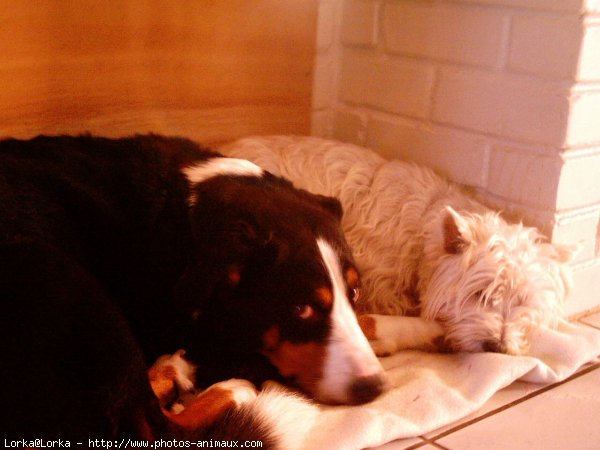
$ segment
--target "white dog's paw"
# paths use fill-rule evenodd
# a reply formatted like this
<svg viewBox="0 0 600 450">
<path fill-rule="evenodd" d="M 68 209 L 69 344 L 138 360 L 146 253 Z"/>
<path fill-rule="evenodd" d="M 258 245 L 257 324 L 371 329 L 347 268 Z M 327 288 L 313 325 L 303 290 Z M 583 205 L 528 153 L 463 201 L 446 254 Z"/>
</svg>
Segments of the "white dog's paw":
<svg viewBox="0 0 600 450">
<path fill-rule="evenodd" d="M 175 369 L 175 380 L 180 391 L 181 392 L 188 392 L 194 390 L 196 366 L 184 358 L 185 352 L 184 350 L 178 350 L 169 358 L 168 363 Z"/>
<path fill-rule="evenodd" d="M 442 351 L 446 349 L 443 327 L 439 323 L 418 317 L 392 316 L 370 314 L 357 317 L 359 323 L 373 350 L 377 356 L 388 356 L 402 350 Z"/>
<path fill-rule="evenodd" d="M 184 359 L 185 351 L 179 350 L 173 354 L 164 355 L 158 358 L 154 364 L 148 369 L 148 375 L 152 390 L 163 406 L 175 400 L 182 400 L 182 396 L 194 393 L 195 375 L 196 366 Z"/>
<path fill-rule="evenodd" d="M 174 414 L 178 414 L 182 413 L 185 409 L 185 406 L 181 403 L 177 402 L 173 404 L 170 409 L 170 412 Z"/>
<path fill-rule="evenodd" d="M 194 385 L 193 381 L 188 378 L 184 376 L 177 376 L 176 379 L 177 385 L 181 393 L 182 392 L 186 392 L 193 391 L 194 389 Z"/>
<path fill-rule="evenodd" d="M 239 407 L 255 400 L 258 395 L 258 391 L 253 383 L 247 380 L 241 379 L 230 379 L 225 381 L 219 382 L 211 386 L 209 389 L 215 388 L 227 391 L 231 394 L 232 398 L 238 408 Z"/>
<path fill-rule="evenodd" d="M 379 339 L 375 340 L 368 341 L 375 354 L 379 357 L 386 357 L 392 355 L 398 351 L 398 347 L 393 340 L 385 339 Z"/>
</svg>

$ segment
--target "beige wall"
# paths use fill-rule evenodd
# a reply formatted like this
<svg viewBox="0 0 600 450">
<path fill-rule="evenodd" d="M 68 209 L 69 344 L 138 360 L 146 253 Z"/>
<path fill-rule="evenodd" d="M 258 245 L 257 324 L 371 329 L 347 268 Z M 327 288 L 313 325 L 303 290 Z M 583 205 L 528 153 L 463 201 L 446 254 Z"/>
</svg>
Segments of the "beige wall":
<svg viewBox="0 0 600 450">
<path fill-rule="evenodd" d="M 0 13 L 0 136 L 28 137 L 41 133 L 74 133 L 87 132 L 115 136 L 147 131 L 188 136 L 209 144 L 253 133 L 308 133 L 310 121 L 310 102 L 316 19 L 316 1 L 282 0 L 77 0 L 46 0 L 36 1 L 18 0 L 3 3 Z"/>
<path fill-rule="evenodd" d="M 494 205 L 517 213 L 527 222 L 541 227 L 557 242 L 582 242 L 583 248 L 575 264 L 575 300 L 566 306 L 570 314 L 600 306 L 600 2 L 593 0 L 445 0 L 433 2 L 420 0 L 320 0 L 312 124 L 312 133 L 369 146 L 387 156 L 414 160 L 431 166 L 456 181 L 473 186 Z"/>
</svg>

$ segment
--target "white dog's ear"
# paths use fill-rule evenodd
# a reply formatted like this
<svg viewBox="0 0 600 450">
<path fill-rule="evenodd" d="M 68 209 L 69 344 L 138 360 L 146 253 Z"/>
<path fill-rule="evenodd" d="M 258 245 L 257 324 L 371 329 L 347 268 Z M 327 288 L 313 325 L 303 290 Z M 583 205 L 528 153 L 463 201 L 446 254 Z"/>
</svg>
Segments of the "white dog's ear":
<svg viewBox="0 0 600 450">
<path fill-rule="evenodd" d="M 442 222 L 444 239 L 443 242 L 445 251 L 450 254 L 456 254 L 461 253 L 469 241 L 470 232 L 469 228 L 468 221 L 452 208 L 450 206 L 446 206 L 446 213 Z"/>
</svg>

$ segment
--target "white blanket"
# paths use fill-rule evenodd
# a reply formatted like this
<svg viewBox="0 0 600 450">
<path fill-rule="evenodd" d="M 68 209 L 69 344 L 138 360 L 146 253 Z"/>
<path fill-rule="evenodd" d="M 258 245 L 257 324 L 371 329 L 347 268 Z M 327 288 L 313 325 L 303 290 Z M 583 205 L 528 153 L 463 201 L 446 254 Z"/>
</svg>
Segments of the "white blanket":
<svg viewBox="0 0 600 450">
<path fill-rule="evenodd" d="M 411 351 L 403 352 L 381 360 L 394 388 L 371 404 L 357 407 L 338 407 L 324 408 L 313 429 L 308 434 L 307 449 L 360 449 L 377 446 L 396 439 L 418 436 L 458 420 L 476 411 L 496 392 L 517 380 L 547 384 L 563 380 L 571 375 L 584 364 L 595 361 L 600 353 L 600 331 L 580 325 L 565 323 L 558 330 L 540 329 L 535 333 L 529 356 L 511 356 L 493 353 L 453 354 L 439 354 Z"/>
</svg>

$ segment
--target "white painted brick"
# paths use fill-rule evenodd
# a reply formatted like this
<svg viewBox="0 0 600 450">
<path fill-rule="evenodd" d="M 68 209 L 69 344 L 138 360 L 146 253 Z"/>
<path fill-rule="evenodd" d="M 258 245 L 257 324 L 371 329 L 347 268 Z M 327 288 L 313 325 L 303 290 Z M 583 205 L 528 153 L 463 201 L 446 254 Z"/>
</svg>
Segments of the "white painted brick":
<svg viewBox="0 0 600 450">
<path fill-rule="evenodd" d="M 596 25 L 594 26 L 589 26 L 585 29 L 584 36 L 581 47 L 581 51 L 579 67 L 579 79 L 585 81 L 600 81 L 600 25 Z"/>
<path fill-rule="evenodd" d="M 477 196 L 490 208 L 501 212 L 503 217 L 509 221 L 514 223 L 521 222 L 528 226 L 536 227 L 544 236 L 551 237 L 555 221 L 555 216 L 554 212 L 547 209 L 540 209 L 518 203 L 505 198 L 497 196 L 487 190 L 481 189 L 476 189 Z"/>
<path fill-rule="evenodd" d="M 573 245 L 576 244 L 581 244 L 581 250 L 576 256 L 575 262 L 587 261 L 600 256 L 600 243 L 598 234 L 600 229 L 600 209 L 592 209 L 581 212 L 575 211 L 568 214 L 558 214 L 552 237 L 553 242 Z"/>
<path fill-rule="evenodd" d="M 346 0 L 344 4 L 342 24 L 342 42 L 347 45 L 356 45 L 373 47 L 377 43 L 379 3 L 372 0 Z"/>
<path fill-rule="evenodd" d="M 562 160 L 558 155 L 554 157 L 525 153 L 518 149 L 494 146 L 490 156 L 488 190 L 494 194 L 524 205 L 545 209 L 554 209 L 556 200 L 556 187 L 560 175 Z"/>
<path fill-rule="evenodd" d="M 585 9 L 588 13 L 593 14 L 600 14 L 600 0 L 585 0 Z"/>
<path fill-rule="evenodd" d="M 582 11 L 582 4 L 584 0 L 457 0 L 462 3 L 489 5 L 498 5 L 545 11 L 570 12 L 576 13 Z M 589 2 L 593 2 L 598 0 L 586 0 Z"/>
<path fill-rule="evenodd" d="M 501 210 L 504 215 L 508 215 L 504 212 L 513 214 L 512 218 L 513 218 L 512 222 L 521 222 L 528 226 L 536 227 L 542 235 L 549 238 L 552 236 L 552 232 L 554 225 L 554 213 L 545 209 L 538 209 L 518 204 L 509 203 Z"/>
<path fill-rule="evenodd" d="M 513 17 L 508 64 L 510 69 L 521 72 L 553 78 L 562 79 L 568 78 L 573 79 L 577 71 L 579 51 L 583 34 L 583 27 L 581 18 L 577 16 L 560 16 L 553 14 L 524 14 Z"/>
<path fill-rule="evenodd" d="M 328 55 L 322 56 L 317 55 L 315 59 L 315 64 L 313 77 L 312 106 L 313 109 L 321 109 L 329 107 L 335 102 L 336 93 L 334 87 L 335 65 L 336 63 L 334 59 Z"/>
<path fill-rule="evenodd" d="M 558 186 L 556 205 L 557 210 L 570 209 L 597 204 L 600 204 L 600 153 L 572 158 L 566 157 L 561 174 Z"/>
<path fill-rule="evenodd" d="M 355 54 L 347 51 L 343 59 L 340 84 L 340 96 L 343 101 L 361 105 L 365 105 L 388 112 L 424 118 L 429 115 L 431 93 L 434 79 L 434 68 L 429 64 L 398 59 L 381 58 L 371 55 Z"/>
<path fill-rule="evenodd" d="M 600 305 L 600 260 L 597 260 L 593 263 L 575 266 L 573 273 L 573 289 L 565 305 L 565 311 L 568 316 L 578 314 L 596 308 Z"/>
<path fill-rule="evenodd" d="M 359 145 L 364 145 L 366 126 L 366 120 L 362 114 L 350 111 L 343 110 L 339 110 L 334 112 L 333 125 L 333 135 L 335 139 L 345 142 L 349 142 Z"/>
<path fill-rule="evenodd" d="M 431 167 L 438 172 L 457 182 L 474 186 L 481 186 L 485 184 L 486 163 L 487 153 L 485 141 L 476 135 L 455 130 L 410 121 L 373 118 L 367 125 L 367 133 L 366 146 L 377 150 L 386 157 L 413 161 Z"/>
<path fill-rule="evenodd" d="M 316 46 L 317 52 L 322 53 L 328 51 L 333 44 L 336 26 L 336 18 L 335 14 L 336 10 L 336 4 L 340 0 L 319 0 L 317 20 L 317 27 Z"/>
<path fill-rule="evenodd" d="M 386 48 L 391 52 L 408 55 L 474 65 L 492 67 L 501 59 L 503 36 L 507 31 L 508 19 L 506 13 L 486 8 L 478 8 L 461 5 L 415 1 L 403 1 L 401 2 L 387 2 L 385 6 L 383 24 Z"/>
<path fill-rule="evenodd" d="M 567 146 L 581 147 L 600 144 L 600 91 L 596 92 L 579 91 L 572 94 L 571 101 L 571 113 L 568 121 Z"/>
<path fill-rule="evenodd" d="M 313 111 L 311 114 L 311 135 L 320 137 L 325 138 L 333 138 L 332 128 L 333 129 L 333 110 L 321 110 L 319 111 Z"/>
<path fill-rule="evenodd" d="M 528 78 L 497 73 L 450 69 L 444 69 L 441 74 L 435 94 L 432 117 L 436 121 L 525 142 L 561 146 L 564 141 L 567 118 L 569 112 L 568 89 L 553 83 L 546 83 Z"/>
</svg>

